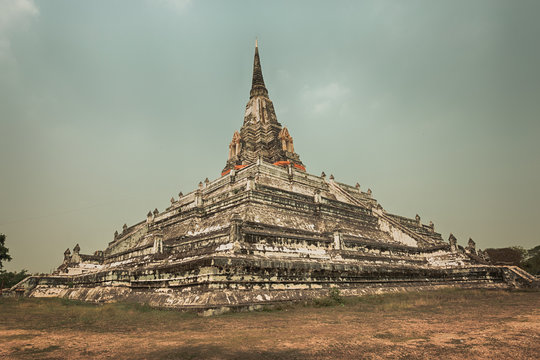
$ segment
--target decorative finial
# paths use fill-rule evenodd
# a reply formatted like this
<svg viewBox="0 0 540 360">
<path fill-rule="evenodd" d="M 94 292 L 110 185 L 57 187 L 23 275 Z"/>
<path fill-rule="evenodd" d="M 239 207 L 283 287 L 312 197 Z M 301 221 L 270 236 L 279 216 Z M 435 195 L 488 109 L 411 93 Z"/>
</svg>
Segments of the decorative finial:
<svg viewBox="0 0 540 360">
<path fill-rule="evenodd" d="M 457 245 L 457 240 L 453 233 L 450 233 L 448 241 L 449 241 L 450 247 L 452 252 L 456 252 L 458 248 Z"/>
</svg>

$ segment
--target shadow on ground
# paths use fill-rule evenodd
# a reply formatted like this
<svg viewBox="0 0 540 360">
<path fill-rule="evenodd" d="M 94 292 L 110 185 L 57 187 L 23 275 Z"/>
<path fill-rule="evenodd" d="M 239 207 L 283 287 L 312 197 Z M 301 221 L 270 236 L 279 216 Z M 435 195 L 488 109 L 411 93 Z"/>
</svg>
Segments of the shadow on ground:
<svg viewBox="0 0 540 360">
<path fill-rule="evenodd" d="M 194 345 L 190 346 L 186 346 L 174 347 L 166 349 L 162 349 L 144 354 L 143 359 L 169 359 L 174 360 L 197 359 L 235 359 L 258 360 L 301 359 L 309 358 L 309 355 L 296 349 L 274 350 L 259 350 L 255 349 L 233 350 L 218 346 L 210 345 Z"/>
</svg>

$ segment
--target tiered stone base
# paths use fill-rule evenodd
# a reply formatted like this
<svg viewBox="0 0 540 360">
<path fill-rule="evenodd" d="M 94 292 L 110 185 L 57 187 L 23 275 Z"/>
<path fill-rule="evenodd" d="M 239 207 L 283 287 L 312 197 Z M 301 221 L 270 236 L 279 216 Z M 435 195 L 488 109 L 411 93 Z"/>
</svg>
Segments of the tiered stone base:
<svg viewBox="0 0 540 360">
<path fill-rule="evenodd" d="M 350 296 L 386 292 L 423 289 L 434 289 L 446 287 L 483 288 L 508 288 L 516 286 L 516 278 L 510 279 L 507 268 L 492 266 L 475 266 L 446 268 L 369 266 L 339 262 L 322 263 L 313 261 L 294 261 L 223 257 L 207 257 L 180 264 L 137 270 L 115 270 L 88 275 L 31 277 L 25 283 L 26 295 L 33 297 L 59 297 L 99 303 L 118 301 L 144 303 L 154 307 L 203 311 L 210 309 L 210 313 L 217 311 L 254 307 L 292 301 L 303 301 L 327 296 L 330 288 L 337 287 L 344 296 Z"/>
</svg>

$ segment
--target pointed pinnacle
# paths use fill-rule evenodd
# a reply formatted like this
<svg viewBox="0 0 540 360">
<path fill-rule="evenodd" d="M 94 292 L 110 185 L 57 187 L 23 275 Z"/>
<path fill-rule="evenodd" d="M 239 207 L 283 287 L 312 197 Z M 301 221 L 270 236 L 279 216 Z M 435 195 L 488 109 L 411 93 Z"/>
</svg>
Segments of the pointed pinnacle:
<svg viewBox="0 0 540 360">
<path fill-rule="evenodd" d="M 264 80 L 263 78 L 258 49 L 258 43 L 256 40 L 256 44 L 254 58 L 253 72 L 252 83 L 252 87 L 250 93 L 250 98 L 257 96 L 268 96 L 268 92 L 265 86 Z"/>
</svg>

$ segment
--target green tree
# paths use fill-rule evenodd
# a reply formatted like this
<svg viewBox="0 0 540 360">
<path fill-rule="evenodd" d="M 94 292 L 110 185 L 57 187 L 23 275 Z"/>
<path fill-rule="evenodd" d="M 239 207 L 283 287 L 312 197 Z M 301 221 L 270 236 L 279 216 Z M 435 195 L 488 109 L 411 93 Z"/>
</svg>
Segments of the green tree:
<svg viewBox="0 0 540 360">
<path fill-rule="evenodd" d="M 526 259 L 522 262 L 522 268 L 534 275 L 540 275 L 540 245 L 527 251 L 527 255 Z"/>
<path fill-rule="evenodd" d="M 0 234 L 0 272 L 3 267 L 3 261 L 11 261 L 12 258 L 11 257 L 8 253 L 9 249 L 5 246 L 6 237 L 5 234 Z"/>
<path fill-rule="evenodd" d="M 19 272 L 0 272 L 0 289 L 3 288 L 9 288 L 15 285 L 24 279 L 29 275 L 27 271 L 28 270 L 22 270 Z"/>
</svg>

